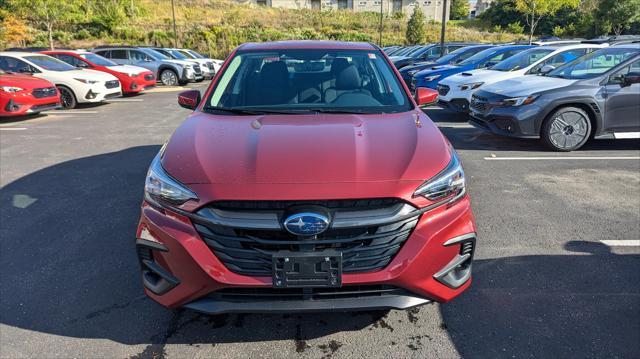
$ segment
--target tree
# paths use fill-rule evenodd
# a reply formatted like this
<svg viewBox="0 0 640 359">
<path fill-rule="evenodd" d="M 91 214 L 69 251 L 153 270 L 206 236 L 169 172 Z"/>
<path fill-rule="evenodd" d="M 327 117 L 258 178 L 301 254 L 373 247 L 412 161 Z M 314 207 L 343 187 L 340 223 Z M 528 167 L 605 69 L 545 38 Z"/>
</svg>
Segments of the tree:
<svg viewBox="0 0 640 359">
<path fill-rule="evenodd" d="M 408 44 L 412 45 L 416 44 L 423 43 L 426 37 L 426 18 L 419 5 L 416 5 L 410 18 L 407 25 L 406 36 L 406 40 Z"/>
<path fill-rule="evenodd" d="M 615 35 L 619 35 L 626 29 L 628 29 L 633 22 L 640 19 L 640 0 L 601 0 L 601 2 L 596 13 L 599 23 L 604 24 L 613 31 Z"/>
<path fill-rule="evenodd" d="M 10 5 L 16 12 L 23 15 L 29 22 L 47 32 L 48 36 L 49 47 L 54 50 L 53 37 L 53 32 L 68 20 L 75 16 L 78 7 L 75 0 L 12 0 Z"/>
<path fill-rule="evenodd" d="M 517 10 L 525 15 L 526 22 L 529 27 L 529 43 L 532 42 L 534 32 L 539 22 L 544 16 L 553 15 L 561 8 L 566 7 L 576 8 L 579 4 L 581 0 L 515 0 L 516 10 Z"/>
<path fill-rule="evenodd" d="M 452 20 L 456 20 L 463 19 L 467 18 L 469 14 L 469 5 L 468 0 L 451 0 L 450 17 Z"/>
<path fill-rule="evenodd" d="M 8 14 L 0 23 L 0 43 L 5 42 L 8 44 L 16 44 L 19 46 L 24 46 L 26 41 L 30 38 L 26 24 L 21 20 L 10 14 Z"/>
</svg>

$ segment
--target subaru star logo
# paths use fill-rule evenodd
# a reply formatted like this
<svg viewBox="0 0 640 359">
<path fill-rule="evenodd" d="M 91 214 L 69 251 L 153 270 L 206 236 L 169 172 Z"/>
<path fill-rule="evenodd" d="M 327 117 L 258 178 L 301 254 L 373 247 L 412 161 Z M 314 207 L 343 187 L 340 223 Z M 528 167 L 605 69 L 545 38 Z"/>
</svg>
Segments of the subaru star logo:
<svg viewBox="0 0 640 359">
<path fill-rule="evenodd" d="M 329 219 L 323 215 L 315 213 L 297 213 L 286 218 L 283 223 L 286 230 L 295 235 L 304 236 L 310 236 L 319 234 L 325 231 L 329 225 Z"/>
</svg>

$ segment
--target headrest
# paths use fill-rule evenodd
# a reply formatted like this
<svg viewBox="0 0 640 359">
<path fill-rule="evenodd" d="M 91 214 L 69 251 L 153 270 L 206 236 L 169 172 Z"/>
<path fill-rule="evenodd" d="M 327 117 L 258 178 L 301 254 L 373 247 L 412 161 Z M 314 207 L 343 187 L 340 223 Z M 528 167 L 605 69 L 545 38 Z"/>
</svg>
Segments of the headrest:
<svg viewBox="0 0 640 359">
<path fill-rule="evenodd" d="M 264 63 L 260 72 L 260 80 L 264 83 L 271 83 L 275 82 L 277 83 L 281 83 L 288 80 L 288 70 L 286 64 L 282 61 L 275 61 L 275 62 Z"/>
<path fill-rule="evenodd" d="M 332 63 L 331 66 L 331 73 L 335 74 L 339 74 L 339 73 L 350 65 L 347 59 L 343 58 L 335 58 Z"/>
<path fill-rule="evenodd" d="M 341 90 L 346 90 L 361 89 L 361 79 L 359 73 L 357 69 L 354 65 L 350 65 L 340 72 L 337 77 L 336 82 L 336 89 Z"/>
</svg>

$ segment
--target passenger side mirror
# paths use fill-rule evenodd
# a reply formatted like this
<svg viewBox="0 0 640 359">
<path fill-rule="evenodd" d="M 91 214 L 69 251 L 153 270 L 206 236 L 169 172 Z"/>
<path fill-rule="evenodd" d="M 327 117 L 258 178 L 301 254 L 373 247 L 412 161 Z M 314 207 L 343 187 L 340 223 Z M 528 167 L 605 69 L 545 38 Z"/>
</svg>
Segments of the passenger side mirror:
<svg viewBox="0 0 640 359">
<path fill-rule="evenodd" d="M 33 74 L 33 73 L 32 69 L 31 69 L 27 67 L 23 67 L 18 70 L 19 73 L 28 74 Z"/>
<path fill-rule="evenodd" d="M 621 87 L 627 87 L 633 85 L 631 84 L 636 84 L 640 83 L 640 73 L 636 72 L 631 72 L 621 76 Z"/>
<path fill-rule="evenodd" d="M 432 89 L 423 87 L 418 87 L 416 91 L 416 101 L 419 106 L 424 106 L 433 104 L 437 101 L 438 97 L 438 92 Z"/>
<path fill-rule="evenodd" d="M 546 74 L 554 70 L 557 67 L 550 65 L 545 65 L 540 69 L 539 73 L 542 74 Z"/>
<path fill-rule="evenodd" d="M 200 91 L 196 90 L 190 90 L 179 93 L 178 98 L 178 103 L 181 107 L 193 110 L 198 106 L 201 100 L 201 96 Z"/>
<path fill-rule="evenodd" d="M 78 68 L 89 68 L 90 66 L 86 63 L 82 62 L 78 62 L 76 66 Z"/>
</svg>

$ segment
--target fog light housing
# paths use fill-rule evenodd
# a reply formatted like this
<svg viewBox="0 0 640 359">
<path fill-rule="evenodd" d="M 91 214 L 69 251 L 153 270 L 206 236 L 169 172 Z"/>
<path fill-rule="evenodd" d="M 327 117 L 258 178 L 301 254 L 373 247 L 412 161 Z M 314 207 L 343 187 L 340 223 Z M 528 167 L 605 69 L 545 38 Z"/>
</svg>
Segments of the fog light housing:
<svg viewBox="0 0 640 359">
<path fill-rule="evenodd" d="M 92 90 L 88 90 L 90 91 L 86 94 L 85 98 L 88 99 L 94 99 L 96 98 L 98 94 L 93 92 Z"/>
<path fill-rule="evenodd" d="M 460 287 L 470 279 L 471 275 L 472 264 L 476 237 L 475 233 L 471 233 L 447 240 L 443 246 L 451 246 L 455 245 L 459 246 L 459 254 L 457 255 L 446 265 L 438 272 L 433 276 L 436 280 L 450 288 L 455 289 Z"/>
<path fill-rule="evenodd" d="M 134 82 L 133 82 L 130 87 L 131 90 L 134 90 L 138 88 L 138 85 Z"/>
</svg>

